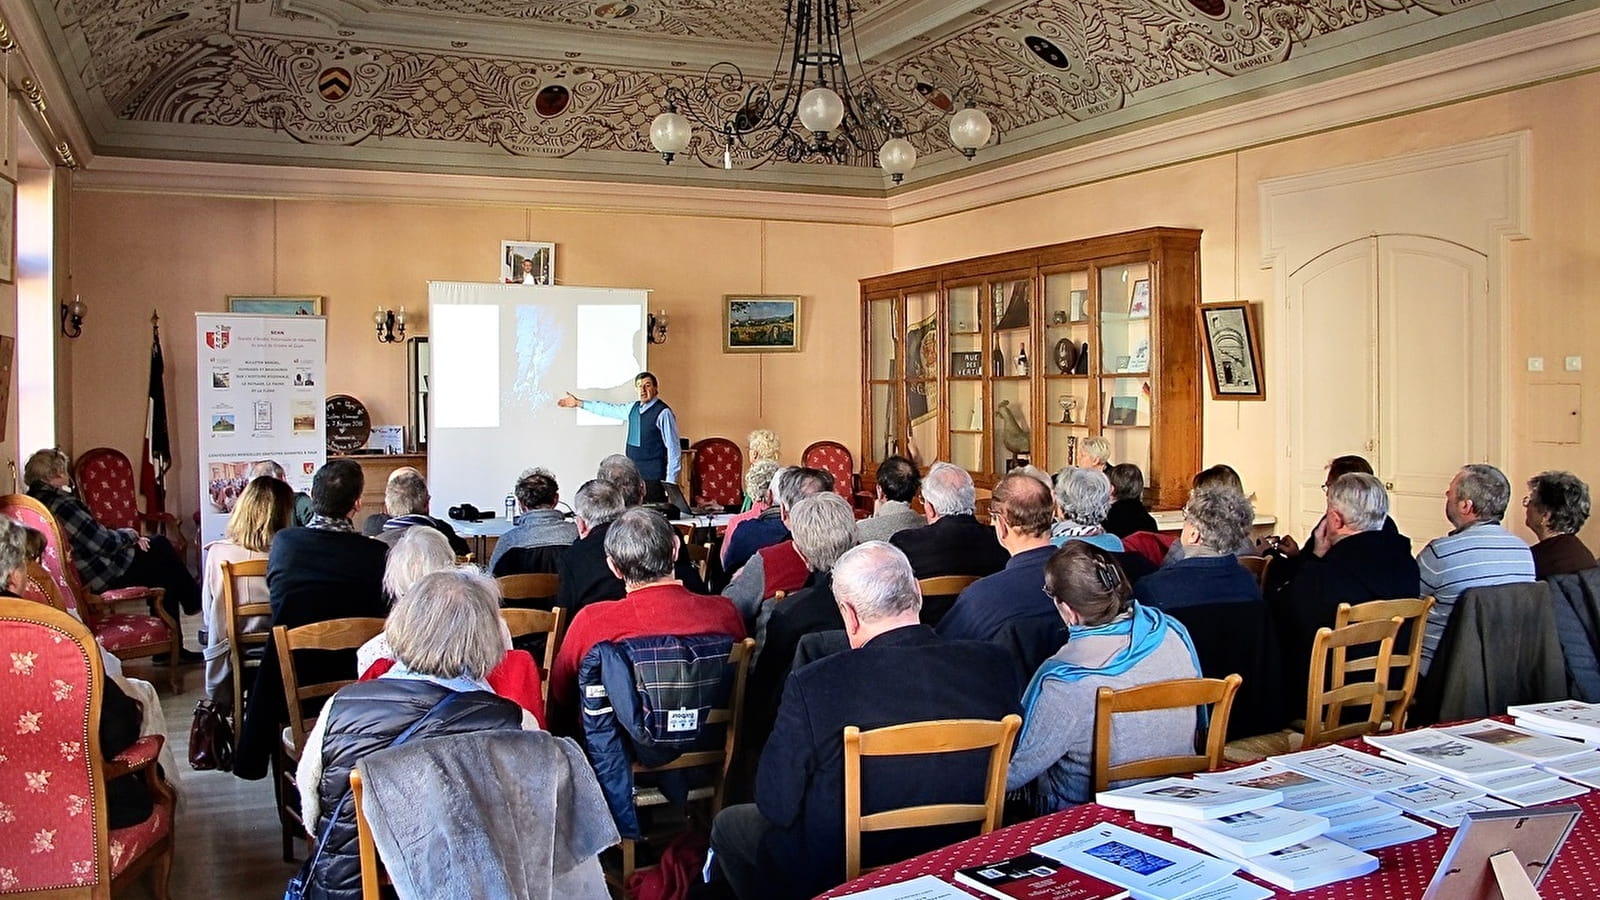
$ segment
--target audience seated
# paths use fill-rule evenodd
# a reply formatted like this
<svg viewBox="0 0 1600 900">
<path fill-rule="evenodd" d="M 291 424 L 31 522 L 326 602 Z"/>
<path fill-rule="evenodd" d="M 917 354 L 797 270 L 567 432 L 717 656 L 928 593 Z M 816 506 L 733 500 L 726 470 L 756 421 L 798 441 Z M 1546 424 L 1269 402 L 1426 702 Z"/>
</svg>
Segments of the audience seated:
<svg viewBox="0 0 1600 900">
<path fill-rule="evenodd" d="M 315 514 L 311 498 L 308 492 L 298 491 L 294 493 L 295 502 L 294 507 L 293 526 L 306 526 Z M 284 468 L 274 460 L 262 460 L 253 464 L 249 474 L 252 479 L 263 476 L 271 477 L 287 484 L 287 477 Z"/>
<path fill-rule="evenodd" d="M 233 695 L 229 637 L 232 609 L 225 607 L 223 564 L 266 559 L 274 536 L 291 525 L 296 495 L 285 482 L 269 476 L 256 476 L 246 486 L 229 517 L 223 538 L 204 547 L 204 579 L 202 587 L 202 610 L 207 642 L 204 652 L 206 692 L 223 714 L 232 714 Z M 235 601 L 242 605 L 268 602 L 267 590 L 263 578 L 246 578 L 236 585 Z M 256 617 L 243 623 L 247 632 L 265 631 L 269 627 L 267 617 Z"/>
<path fill-rule="evenodd" d="M 995 485 L 989 511 L 995 535 L 1010 556 L 1005 568 L 966 587 L 936 628 L 941 637 L 953 640 L 992 640 L 1007 621 L 1053 615 L 1053 604 L 1044 591 L 1045 563 L 1057 551 L 1049 538 L 1054 507 L 1051 492 L 1038 480 L 1026 474 L 1011 473 Z"/>
<path fill-rule="evenodd" d="M 267 584 L 274 626 L 296 627 L 321 621 L 354 617 L 385 617 L 388 611 L 382 585 L 387 545 L 357 533 L 351 519 L 359 512 L 365 477 L 359 464 L 351 459 L 334 459 L 325 464 L 314 476 L 311 493 L 316 513 L 308 527 L 283 530 L 274 536 L 269 554 Z M 246 709 L 233 773 L 248 780 L 264 777 L 271 752 L 279 740 L 279 728 L 288 719 L 276 646 L 269 640 Z M 344 658 L 307 660 L 307 680 L 328 680 L 348 676 L 353 660 Z M 324 678 L 322 672 L 338 673 Z"/>
<path fill-rule="evenodd" d="M 510 529 L 499 538 L 488 564 L 488 571 L 495 577 L 516 574 L 531 574 L 556 572 L 556 559 L 579 538 L 576 524 L 555 507 L 561 501 L 556 477 L 545 468 L 532 468 L 522 472 L 517 481 L 514 490 L 520 514 Z M 543 550 L 540 554 L 524 552 Z"/>
<path fill-rule="evenodd" d="M 1252 504 L 1243 494 L 1229 487 L 1214 486 L 1193 490 L 1184 508 L 1184 523 L 1179 540 L 1187 547 L 1184 555 L 1138 581 L 1134 591 L 1136 599 L 1145 604 L 1169 611 L 1185 606 L 1216 603 L 1260 603 L 1262 596 L 1257 578 L 1241 565 L 1232 551 L 1242 542 L 1248 543 L 1254 512 Z"/>
<path fill-rule="evenodd" d="M 1527 545 L 1500 525 L 1509 500 L 1511 486 L 1501 470 L 1486 464 L 1470 464 L 1462 468 L 1451 481 L 1445 496 L 1445 513 L 1453 531 L 1430 542 L 1416 558 L 1420 577 L 1419 596 L 1433 596 L 1436 601 L 1430 612 L 1421 650 L 1421 672 L 1425 676 L 1459 595 L 1468 588 L 1535 581 L 1533 557 Z"/>
<path fill-rule="evenodd" d="M 912 569 L 902 552 L 876 540 L 851 549 L 835 564 L 833 588 L 852 650 L 821 659 L 789 673 L 775 726 L 759 763 L 754 803 L 727 807 L 715 818 L 711 839 L 717 865 L 736 896 L 745 900 L 808 897 L 843 882 L 843 728 L 852 724 L 866 730 L 910 722 L 955 718 L 999 719 L 1018 710 L 1018 687 L 1009 660 L 1001 649 L 982 643 L 945 641 L 919 622 L 920 597 Z M 982 753 L 930 760 L 904 759 L 873 770 L 867 813 L 881 807 L 946 802 L 981 802 L 988 757 Z M 867 837 L 866 863 L 905 858 L 971 834 L 945 828 L 895 831 Z"/>
<path fill-rule="evenodd" d="M 1008 791 L 1032 785 L 1033 803 L 1039 813 L 1051 812 L 1092 800 L 1093 728 L 1096 693 L 1100 687 L 1125 688 L 1158 681 L 1197 677 L 1201 670 L 1185 627 L 1164 613 L 1132 600 L 1129 581 L 1111 554 L 1089 543 L 1074 540 L 1051 558 L 1046 570 L 1046 586 L 1070 632 L 1070 640 L 1035 673 L 1023 696 L 1024 721 L 1007 778 Z M 1124 714 L 1113 719 L 1111 761 L 1114 766 L 1141 758 L 1193 754 L 1197 720 L 1193 709 L 1173 709 Z"/>
<path fill-rule="evenodd" d="M 471 552 L 470 544 L 456 534 L 449 522 L 429 516 L 430 494 L 422 474 L 415 467 L 401 467 L 392 472 L 387 479 L 385 491 L 385 507 L 389 517 L 383 524 L 376 538 L 391 547 L 406 530 L 414 526 L 425 526 L 440 531 L 447 539 L 456 556 L 463 557 Z"/>
<path fill-rule="evenodd" d="M 695 594 L 674 578 L 674 564 L 681 543 L 667 520 L 648 510 L 628 510 L 607 527 L 603 545 L 606 565 L 625 587 L 626 595 L 617 600 L 592 603 L 579 609 L 568 628 L 550 674 L 548 706 L 552 730 L 574 734 L 578 704 L 576 681 L 578 665 L 594 644 L 635 636 L 725 634 L 741 641 L 747 634 L 742 618 L 725 598 Z M 578 492 L 582 504 L 586 486 Z"/>
<path fill-rule="evenodd" d="M 757 550 L 735 574 L 721 593 L 731 601 L 745 619 L 750 633 L 755 633 L 755 624 L 762 601 L 774 597 L 779 591 L 792 592 L 804 586 L 809 575 L 805 560 L 796 551 L 795 543 L 790 536 L 789 510 L 798 502 L 821 493 L 831 492 L 832 478 L 819 470 L 793 467 L 781 471 L 773 484 L 773 495 L 778 501 L 779 516 L 785 536 L 782 540 Z"/>
<path fill-rule="evenodd" d="M 1143 503 L 1142 497 L 1145 486 L 1144 475 L 1137 465 L 1129 463 L 1113 465 L 1106 473 L 1112 486 L 1113 502 L 1107 512 L 1103 525 L 1106 532 L 1121 538 L 1133 533 L 1144 531 L 1153 532 L 1158 530 L 1158 525 Z"/>
<path fill-rule="evenodd" d="M 789 530 L 783 520 L 783 508 L 805 497 L 835 489 L 833 476 L 825 471 L 806 467 L 790 467 L 779 471 L 774 477 L 770 491 L 774 505 L 755 519 L 746 522 L 735 537 L 728 539 L 724 546 L 723 560 L 726 571 L 737 573 L 743 567 L 763 548 L 782 543 L 790 538 Z"/>
<path fill-rule="evenodd" d="M 799 642 L 807 634 L 844 628 L 832 587 L 832 570 L 838 558 L 857 543 L 853 528 L 854 514 L 848 503 L 835 492 L 825 492 L 802 500 L 791 510 L 790 521 L 794 546 L 810 573 L 803 587 L 777 605 L 767 623 L 746 694 L 743 752 L 758 755 L 774 722 L 782 688 L 791 668 Z"/>
<path fill-rule="evenodd" d="M 1322 523 L 1320 519 L 1302 547 L 1290 535 L 1264 537 L 1256 542 L 1252 554 L 1270 554 L 1276 558 L 1269 570 L 1268 594 L 1274 593 L 1293 579 L 1303 554 L 1315 554 L 1317 535 Z M 1351 472 L 1371 475 L 1375 475 L 1371 465 L 1365 458 L 1355 455 L 1346 455 L 1333 458 L 1326 467 L 1326 475 L 1322 489 L 1326 492 L 1334 481 L 1343 475 Z M 1386 516 L 1382 528 L 1386 533 L 1399 534 L 1398 529 L 1392 519 Z"/>
<path fill-rule="evenodd" d="M 1286 702 L 1296 706 L 1304 701 L 1312 643 L 1318 628 L 1333 627 L 1340 603 L 1358 604 L 1377 599 L 1397 599 L 1417 597 L 1417 561 L 1411 557 L 1409 537 L 1384 529 L 1390 503 L 1382 483 L 1373 475 L 1353 471 L 1340 476 L 1328 486 L 1325 513 L 1314 536 L 1313 551 L 1302 551 L 1297 573 L 1283 591 L 1271 598 L 1280 633 Z"/>
<path fill-rule="evenodd" d="M 607 565 L 605 543 L 611 525 L 627 508 L 627 496 L 643 496 L 643 482 L 634 471 L 635 482 L 625 488 L 613 482 L 598 478 L 582 484 L 574 497 L 575 522 L 579 538 L 557 560 L 556 570 L 560 583 L 554 606 L 567 610 L 569 623 L 584 607 L 598 601 L 620 599 L 626 592 L 624 584 Z M 678 552 L 673 573 L 691 592 L 703 589 L 703 583 L 686 553 Z"/>
<path fill-rule="evenodd" d="M 643 505 L 648 501 L 659 505 L 651 507 L 660 514 L 667 515 L 659 504 L 665 500 L 664 495 L 651 499 L 650 491 L 661 491 L 663 482 L 646 482 L 634 460 L 622 454 L 613 454 L 603 459 L 597 469 L 596 479 L 609 482 L 617 486 L 624 500 L 624 508 L 629 509 Z M 705 593 L 706 587 L 697 567 L 685 551 L 686 546 L 681 538 L 675 571 L 678 579 L 690 590 L 697 593 Z M 622 595 L 619 582 L 615 591 L 603 599 L 614 599 Z"/>
<path fill-rule="evenodd" d="M 771 493 L 771 484 L 782 467 L 775 460 L 763 459 L 754 462 L 748 467 L 744 475 L 745 507 L 741 512 L 730 517 L 724 531 L 719 553 L 725 566 L 727 550 L 739 525 L 759 517 L 774 505 Z"/>
<path fill-rule="evenodd" d="M 175 622 L 184 614 L 194 615 L 200 611 L 200 592 L 195 579 L 164 535 L 143 536 L 130 528 L 114 529 L 102 525 L 69 487 L 69 460 L 60 449 L 37 450 L 27 460 L 23 472 L 28 495 L 47 507 L 67 539 L 76 571 L 86 590 L 96 593 L 123 587 L 164 588 L 163 607 Z M 201 653 L 184 649 L 179 654 L 183 662 L 202 662 Z M 157 661 L 166 662 L 163 654 Z"/>
<path fill-rule="evenodd" d="M 880 463 L 876 473 L 876 497 L 873 515 L 856 522 L 857 536 L 863 542 L 873 540 L 887 541 L 895 534 L 905 529 L 921 527 L 928 523 L 926 518 L 909 505 L 920 487 L 921 477 L 915 465 L 905 457 L 894 455 L 886 458 Z"/>
<path fill-rule="evenodd" d="M 384 677 L 343 687 L 327 703 L 307 739 L 296 778 L 307 829 L 321 841 L 308 879 L 307 897 L 354 897 L 360 894 L 360 870 L 352 803 L 344 800 L 349 790 L 349 773 L 362 756 L 386 748 L 403 735 L 412 740 L 491 730 L 538 730 L 534 718 L 511 701 L 494 695 L 483 679 L 505 656 L 507 640 L 494 581 L 475 569 L 462 568 L 428 574 L 397 600 L 385 629 L 397 663 Z M 418 804 L 444 806 L 443 798 L 418 798 Z"/>
<path fill-rule="evenodd" d="M 1596 567 L 1595 557 L 1576 535 L 1590 515 L 1591 504 L 1587 485 L 1570 472 L 1546 470 L 1527 481 L 1528 492 L 1523 501 L 1525 509 L 1525 523 L 1539 540 L 1531 547 L 1536 579 L 1543 580 L 1555 575 L 1573 574 Z"/>
<path fill-rule="evenodd" d="M 1110 467 L 1109 457 L 1111 452 L 1110 441 L 1102 436 L 1094 435 L 1084 439 L 1079 443 L 1078 454 L 1078 465 L 1083 468 L 1099 470 L 1103 473 L 1107 472 Z"/>
<path fill-rule="evenodd" d="M 916 579 L 948 575 L 986 576 L 1003 569 L 1010 556 L 999 543 L 991 527 L 981 523 L 975 518 L 976 490 L 970 475 L 965 469 L 947 462 L 935 462 L 922 482 L 924 513 L 928 523 L 926 527 L 899 531 L 888 542 L 902 551 L 909 561 Z"/>
<path fill-rule="evenodd" d="M 1055 498 L 1060 519 L 1051 530 L 1051 540 L 1058 548 L 1071 541 L 1083 541 L 1114 553 L 1125 551 L 1120 538 L 1105 531 L 1103 523 L 1111 505 L 1112 491 L 1110 481 L 1104 472 L 1097 468 L 1065 467 L 1057 473 L 1055 481 Z"/>
<path fill-rule="evenodd" d="M 1218 464 L 1201 471 L 1194 476 L 1191 483 L 1191 490 L 1214 486 L 1227 487 L 1245 496 L 1241 478 L 1233 468 L 1225 464 Z M 1162 566 L 1174 563 L 1184 558 L 1188 548 L 1181 541 L 1174 541 L 1169 545 Z M 1262 555 L 1263 550 L 1254 544 L 1247 530 L 1244 542 L 1232 551 L 1236 556 Z"/>
</svg>

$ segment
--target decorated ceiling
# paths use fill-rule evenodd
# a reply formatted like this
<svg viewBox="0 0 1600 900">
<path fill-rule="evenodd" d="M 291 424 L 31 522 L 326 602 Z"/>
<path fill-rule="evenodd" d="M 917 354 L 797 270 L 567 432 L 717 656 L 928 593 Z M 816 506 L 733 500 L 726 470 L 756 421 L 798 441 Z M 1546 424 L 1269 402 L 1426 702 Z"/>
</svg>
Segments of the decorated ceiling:
<svg viewBox="0 0 1600 900">
<path fill-rule="evenodd" d="M 664 174 L 646 133 L 671 91 L 704 87 L 708 66 L 725 59 L 753 78 L 773 77 L 784 31 L 784 0 L 35 0 L 32 5 L 98 155 L 239 161 L 574 178 L 673 178 L 742 186 L 758 171 L 762 185 L 827 190 L 827 170 L 840 171 L 843 192 L 888 189 L 868 158 L 854 168 L 768 160 L 750 145 L 731 148 L 735 171 L 722 171 L 724 146 L 702 130 L 684 160 Z M 1560 14 L 1579 0 L 1028 0 L 1018 3 L 855 0 L 851 8 L 867 85 L 901 122 L 925 162 L 955 158 L 946 130 L 950 115 L 968 97 L 992 117 L 999 141 L 979 154 L 980 165 L 1089 140 L 1097 135 L 1447 47 Z M 920 164 L 907 183 L 939 167 Z"/>
</svg>

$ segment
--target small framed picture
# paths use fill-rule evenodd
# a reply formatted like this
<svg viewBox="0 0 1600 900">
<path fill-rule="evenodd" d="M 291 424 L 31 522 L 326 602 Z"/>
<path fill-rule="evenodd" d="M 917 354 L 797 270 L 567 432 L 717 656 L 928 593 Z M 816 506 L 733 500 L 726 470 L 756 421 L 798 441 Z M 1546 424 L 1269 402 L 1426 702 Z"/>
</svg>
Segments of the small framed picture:
<svg viewBox="0 0 1600 900">
<path fill-rule="evenodd" d="M 723 352 L 797 352 L 800 332 L 800 296 L 724 295 Z M 918 361 L 933 369 L 938 363 L 936 343 L 930 358 L 918 357 Z"/>
<path fill-rule="evenodd" d="M 1266 400 L 1261 358 L 1261 333 L 1254 305 L 1244 301 L 1225 301 L 1203 304 L 1198 308 L 1203 342 L 1211 373 L 1211 395 L 1214 400 Z"/>
<path fill-rule="evenodd" d="M 1132 426 L 1137 424 L 1138 408 L 1138 396 L 1111 396 L 1107 418 L 1107 425 L 1114 426 Z"/>
<path fill-rule="evenodd" d="M 1132 297 L 1130 303 L 1129 318 L 1148 318 L 1150 314 L 1150 279 L 1139 279 L 1134 282 Z"/>
<path fill-rule="evenodd" d="M 1071 322 L 1082 322 L 1088 319 L 1088 290 L 1071 290 L 1069 294 L 1070 318 Z"/>
<path fill-rule="evenodd" d="M 229 295 L 227 299 L 227 311 L 233 313 L 243 313 L 273 315 L 317 316 L 323 315 L 323 298 L 319 296 L 237 296 Z"/>
<path fill-rule="evenodd" d="M 506 284 L 553 285 L 555 243 L 546 242 L 501 241 L 500 280 Z"/>
</svg>

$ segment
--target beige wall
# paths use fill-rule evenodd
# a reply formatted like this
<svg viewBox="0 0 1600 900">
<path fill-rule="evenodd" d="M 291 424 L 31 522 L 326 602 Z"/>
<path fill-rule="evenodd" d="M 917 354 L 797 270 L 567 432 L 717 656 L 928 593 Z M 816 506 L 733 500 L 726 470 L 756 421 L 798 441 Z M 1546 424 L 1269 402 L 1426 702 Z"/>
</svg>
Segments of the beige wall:
<svg viewBox="0 0 1600 900">
<path fill-rule="evenodd" d="M 1532 418 L 1552 413 L 1528 394 L 1536 382 L 1576 382 L 1585 395 L 1594 395 L 1600 359 L 1600 313 L 1593 312 L 1600 265 L 1600 169 L 1592 164 L 1593 149 L 1600 140 L 1600 75 L 1590 74 L 1383 121 L 1347 128 L 897 227 L 894 233 L 894 269 L 899 270 L 952 259 L 1154 225 L 1202 228 L 1202 298 L 1206 301 L 1245 298 L 1261 303 L 1273 295 L 1272 272 L 1263 268 L 1257 186 L 1262 180 L 1395 156 L 1523 130 L 1531 132 L 1531 239 L 1508 244 L 1505 256 L 1509 432 L 1509 458 L 1496 460 L 1514 484 L 1507 520 L 1526 536 L 1518 503 L 1526 477 L 1546 468 L 1569 468 L 1600 490 L 1600 469 L 1592 450 L 1600 441 L 1600 417 L 1584 415 L 1580 444 L 1534 443 L 1527 427 Z M 1282 439 L 1276 432 L 1278 395 L 1269 379 L 1267 403 L 1205 402 L 1204 463 L 1228 462 L 1238 468 L 1262 511 L 1273 512 Z M 1282 343 L 1270 303 L 1264 318 L 1267 354 Z M 1562 360 L 1569 355 L 1584 356 L 1584 372 L 1562 372 Z M 1599 516 L 1582 534 L 1592 547 L 1600 542 Z M 1526 372 L 1527 356 L 1544 356 L 1545 373 Z M 1414 347 L 1416 364 L 1426 365 L 1428 348 Z"/>
<path fill-rule="evenodd" d="M 222 310 L 229 294 L 322 294 L 329 321 L 328 391 L 361 398 L 378 424 L 406 423 L 407 362 L 404 347 L 377 343 L 370 319 L 376 305 L 408 307 L 416 334 L 426 334 L 427 280 L 494 281 L 499 244 L 508 238 L 556 241 L 558 281 L 569 284 L 649 288 L 651 309 L 668 311 L 672 330 L 667 344 L 650 348 L 650 362 L 689 439 L 722 434 L 741 442 L 752 427 L 771 427 L 780 434 L 789 460 L 814 439 L 837 439 L 854 446 L 859 434 L 858 278 L 890 268 L 887 228 L 545 209 L 267 200 L 80 191 L 73 197 L 71 259 L 75 287 L 93 307 L 82 338 L 64 344 L 72 359 L 72 453 L 104 443 L 136 455 L 142 438 L 150 311 L 161 314 L 175 462 L 168 489 L 181 515 L 193 512 L 196 426 L 194 312 Z M 721 353 L 721 295 L 744 292 L 803 296 L 802 351 L 796 354 L 732 355 Z"/>
</svg>

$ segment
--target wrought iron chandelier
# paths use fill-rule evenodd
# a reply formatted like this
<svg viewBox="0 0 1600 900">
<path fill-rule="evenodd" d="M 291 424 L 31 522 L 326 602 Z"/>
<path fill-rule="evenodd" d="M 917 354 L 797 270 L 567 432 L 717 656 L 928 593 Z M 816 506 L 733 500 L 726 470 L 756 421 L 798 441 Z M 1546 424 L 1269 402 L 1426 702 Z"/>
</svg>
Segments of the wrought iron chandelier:
<svg viewBox="0 0 1600 900">
<path fill-rule="evenodd" d="M 831 162 L 867 166 L 874 159 L 897 185 L 916 163 L 917 151 L 907 138 L 904 122 L 867 86 L 852 26 L 853 9 L 837 0 L 789 0 L 779 59 L 769 82 L 747 81 L 740 67 L 728 61 L 711 65 L 699 82 L 686 89 L 674 86 L 667 91 L 668 109 L 654 118 L 648 137 L 667 165 L 689 146 L 695 125 L 709 133 L 721 148 L 722 167 L 732 169 L 736 158 L 753 160 L 753 168 L 775 159 L 795 163 L 815 157 Z M 951 142 L 969 159 L 990 140 L 994 130 L 989 119 L 969 98 L 948 123 Z M 856 70 L 863 76 L 853 82 L 845 61 L 847 39 Z M 702 149 L 699 157 L 709 165 L 714 164 Z"/>
</svg>

